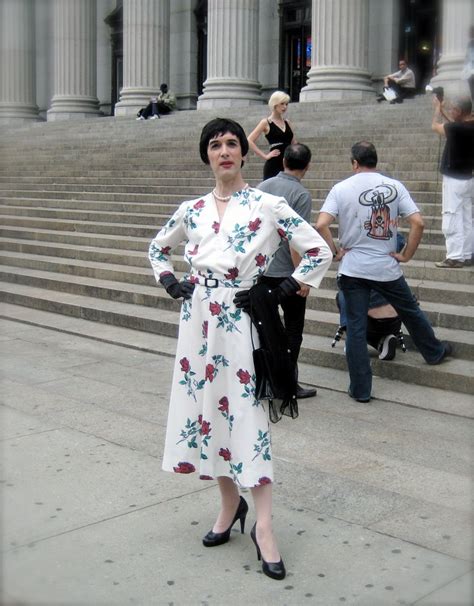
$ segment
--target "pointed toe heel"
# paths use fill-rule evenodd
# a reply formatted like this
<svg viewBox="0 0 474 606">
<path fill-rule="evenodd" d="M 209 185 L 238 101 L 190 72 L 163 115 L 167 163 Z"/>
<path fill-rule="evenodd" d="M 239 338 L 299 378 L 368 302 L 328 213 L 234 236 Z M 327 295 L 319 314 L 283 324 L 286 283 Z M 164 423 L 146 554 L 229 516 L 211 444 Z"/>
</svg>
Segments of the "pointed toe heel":
<svg viewBox="0 0 474 606">
<path fill-rule="evenodd" d="M 241 533 L 244 534 L 245 522 L 248 510 L 248 505 L 244 498 L 241 495 L 238 507 L 233 520 L 227 530 L 220 533 L 216 533 L 211 530 L 205 535 L 202 541 L 204 546 L 209 547 L 219 546 L 228 542 L 230 537 L 231 530 L 237 520 L 240 520 Z"/>
<path fill-rule="evenodd" d="M 250 533 L 251 538 L 256 548 L 258 561 L 262 561 L 262 572 L 267 576 L 273 579 L 278 580 L 283 580 L 286 575 L 286 570 L 282 559 L 279 560 L 279 562 L 267 562 L 263 559 L 261 555 L 261 551 L 256 538 L 256 523 L 255 523 Z"/>
</svg>

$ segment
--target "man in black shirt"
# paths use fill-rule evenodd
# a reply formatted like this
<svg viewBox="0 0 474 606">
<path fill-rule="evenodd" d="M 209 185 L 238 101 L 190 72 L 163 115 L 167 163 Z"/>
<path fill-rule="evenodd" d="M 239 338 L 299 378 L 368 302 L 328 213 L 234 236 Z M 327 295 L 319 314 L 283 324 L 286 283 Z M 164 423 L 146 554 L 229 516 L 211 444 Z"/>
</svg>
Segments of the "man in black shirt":
<svg viewBox="0 0 474 606">
<path fill-rule="evenodd" d="M 432 130 L 445 137 L 446 141 L 439 171 L 443 174 L 442 201 L 442 230 L 445 237 L 447 254 L 444 261 L 436 263 L 436 267 L 449 268 L 461 268 L 472 263 L 472 205 L 474 194 L 474 181 L 473 177 L 474 159 L 474 121 L 471 116 L 472 108 L 472 101 L 468 98 L 458 98 L 451 101 L 449 116 L 444 113 L 442 104 L 435 95 L 433 98 L 434 110 L 432 125 Z"/>
</svg>

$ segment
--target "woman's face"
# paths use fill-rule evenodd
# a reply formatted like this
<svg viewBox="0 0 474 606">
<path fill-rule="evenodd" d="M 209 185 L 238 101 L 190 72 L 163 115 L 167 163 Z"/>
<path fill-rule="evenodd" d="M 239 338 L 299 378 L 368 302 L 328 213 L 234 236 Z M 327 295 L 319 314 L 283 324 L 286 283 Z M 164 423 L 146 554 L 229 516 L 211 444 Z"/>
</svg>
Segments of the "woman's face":
<svg viewBox="0 0 474 606">
<path fill-rule="evenodd" d="M 210 166 L 217 180 L 229 180 L 234 178 L 240 174 L 243 157 L 240 142 L 237 136 L 228 132 L 223 134 L 218 135 L 209 141 L 207 151 Z"/>
<path fill-rule="evenodd" d="M 288 102 L 283 102 L 274 106 L 275 111 L 278 113 L 282 114 L 286 112 L 288 108 Z"/>
</svg>

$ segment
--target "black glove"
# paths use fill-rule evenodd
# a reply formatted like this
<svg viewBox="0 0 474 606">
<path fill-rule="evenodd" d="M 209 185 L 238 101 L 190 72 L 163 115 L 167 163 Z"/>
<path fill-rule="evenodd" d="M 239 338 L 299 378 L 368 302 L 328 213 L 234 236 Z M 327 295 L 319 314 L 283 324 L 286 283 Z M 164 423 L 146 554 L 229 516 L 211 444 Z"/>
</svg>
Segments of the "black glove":
<svg viewBox="0 0 474 606">
<path fill-rule="evenodd" d="M 179 282 L 173 274 L 169 273 L 164 275 L 160 277 L 160 282 L 164 287 L 166 291 L 172 298 L 177 299 L 182 298 L 186 300 L 190 299 L 195 288 L 195 284 L 187 281 Z"/>
<path fill-rule="evenodd" d="M 234 296 L 233 302 L 237 308 L 243 309 L 248 314 L 250 310 L 250 301 L 249 290 L 244 290 L 236 293 L 235 298 Z"/>
<path fill-rule="evenodd" d="M 276 296 L 279 302 L 280 302 L 287 297 L 295 295 L 299 291 L 301 287 L 297 280 L 291 276 L 284 279 L 279 285 L 279 286 L 272 291 Z"/>
</svg>

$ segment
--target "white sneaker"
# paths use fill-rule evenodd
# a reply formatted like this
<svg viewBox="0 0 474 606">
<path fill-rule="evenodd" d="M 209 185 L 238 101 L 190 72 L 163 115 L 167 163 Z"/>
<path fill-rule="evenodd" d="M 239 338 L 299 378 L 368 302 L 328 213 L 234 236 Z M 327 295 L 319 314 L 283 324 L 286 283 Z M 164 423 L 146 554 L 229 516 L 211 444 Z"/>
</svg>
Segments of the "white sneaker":
<svg viewBox="0 0 474 606">
<path fill-rule="evenodd" d="M 135 119 L 138 121 L 146 119 L 142 116 L 140 116 Z"/>
<path fill-rule="evenodd" d="M 397 339 L 395 335 L 391 334 L 386 336 L 380 341 L 378 349 L 379 353 L 379 359 L 388 361 L 389 360 L 394 360 L 396 353 Z"/>
<path fill-rule="evenodd" d="M 154 115 L 152 116 L 148 119 L 153 120 L 158 119 L 158 116 Z"/>
</svg>

